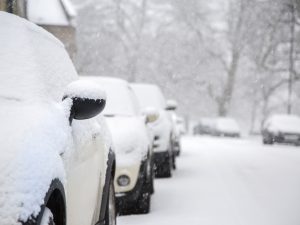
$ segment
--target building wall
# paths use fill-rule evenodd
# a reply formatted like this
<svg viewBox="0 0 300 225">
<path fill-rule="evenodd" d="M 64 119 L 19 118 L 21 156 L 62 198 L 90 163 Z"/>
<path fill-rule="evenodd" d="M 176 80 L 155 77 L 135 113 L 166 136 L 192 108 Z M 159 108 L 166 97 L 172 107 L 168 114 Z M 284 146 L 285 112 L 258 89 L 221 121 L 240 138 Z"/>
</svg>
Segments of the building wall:
<svg viewBox="0 0 300 225">
<path fill-rule="evenodd" d="M 76 46 L 76 31 L 75 27 L 71 26 L 56 26 L 50 25 L 52 26 L 46 25 L 42 25 L 42 27 L 59 39 L 65 46 L 65 47 L 69 54 L 73 62 L 74 62 L 76 54 L 77 49 Z"/>
<path fill-rule="evenodd" d="M 9 12 L 20 16 L 22 17 L 26 17 L 26 0 L 0 0 L 0 10 L 3 11 Z"/>
<path fill-rule="evenodd" d="M 0 0 L 0 11 L 6 11 L 7 7 L 6 6 L 6 0 Z"/>
</svg>

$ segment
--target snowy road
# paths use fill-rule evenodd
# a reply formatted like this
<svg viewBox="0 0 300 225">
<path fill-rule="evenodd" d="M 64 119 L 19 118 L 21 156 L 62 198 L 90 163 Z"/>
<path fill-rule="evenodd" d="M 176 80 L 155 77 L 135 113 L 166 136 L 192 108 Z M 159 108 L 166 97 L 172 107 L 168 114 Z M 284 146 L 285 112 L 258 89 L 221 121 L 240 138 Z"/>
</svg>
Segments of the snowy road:
<svg viewBox="0 0 300 225">
<path fill-rule="evenodd" d="M 149 215 L 127 216 L 119 217 L 118 225 L 196 225 L 300 225 L 300 147 L 279 145 L 269 146 L 263 146 L 259 139 L 223 139 L 204 137 L 184 137 L 183 142 L 183 154 L 178 160 L 178 169 L 172 179 L 162 179 L 156 180 L 156 191 L 152 203 L 152 210 Z"/>
</svg>

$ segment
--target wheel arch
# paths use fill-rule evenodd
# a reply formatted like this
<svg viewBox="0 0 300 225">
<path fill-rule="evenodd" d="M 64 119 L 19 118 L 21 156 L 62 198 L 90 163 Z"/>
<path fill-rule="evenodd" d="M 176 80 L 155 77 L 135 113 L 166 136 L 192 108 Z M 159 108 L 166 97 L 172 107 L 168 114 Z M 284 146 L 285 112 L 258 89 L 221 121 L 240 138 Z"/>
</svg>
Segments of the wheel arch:
<svg viewBox="0 0 300 225">
<path fill-rule="evenodd" d="M 66 225 L 66 207 L 65 194 L 64 187 L 60 180 L 58 179 L 54 179 L 51 183 L 49 188 L 45 196 L 44 200 L 44 204 L 42 205 L 39 213 L 38 216 L 30 218 L 29 220 L 21 224 L 24 225 L 40 225 L 45 208 L 46 207 L 48 207 L 51 211 L 56 219 L 56 225 Z"/>
<path fill-rule="evenodd" d="M 101 205 L 100 212 L 100 216 L 99 221 L 96 225 L 101 224 L 99 225 L 105 224 L 105 216 L 107 208 L 106 206 L 107 206 L 109 198 L 109 192 L 110 184 L 111 180 L 113 183 L 115 175 L 116 167 L 115 153 L 111 150 L 110 149 L 108 156 L 107 166 L 106 170 L 105 179 L 105 183 L 103 189 Z"/>
<path fill-rule="evenodd" d="M 50 188 L 46 196 L 44 208 L 45 208 L 45 206 L 49 208 L 53 214 L 55 219 L 55 224 L 58 225 L 66 225 L 66 219 L 67 221 L 66 212 L 66 206 L 65 193 L 64 188 L 61 182 L 57 179 L 56 179 L 52 181 Z"/>
</svg>

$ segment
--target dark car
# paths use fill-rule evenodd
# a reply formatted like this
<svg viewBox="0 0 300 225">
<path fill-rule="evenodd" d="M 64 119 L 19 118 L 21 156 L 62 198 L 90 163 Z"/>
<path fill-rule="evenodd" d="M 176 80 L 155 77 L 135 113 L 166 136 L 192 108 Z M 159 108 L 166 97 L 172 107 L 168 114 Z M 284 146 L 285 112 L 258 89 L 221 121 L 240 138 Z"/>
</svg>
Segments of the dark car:
<svg viewBox="0 0 300 225">
<path fill-rule="evenodd" d="M 214 119 L 208 118 L 202 118 L 195 126 L 193 130 L 194 135 L 213 135 L 215 128 L 215 123 Z"/>
<path fill-rule="evenodd" d="M 300 145 L 300 117 L 295 115 L 288 115 L 282 114 L 284 115 L 274 115 L 267 119 L 262 129 L 263 141 L 264 144 L 283 143 L 291 144 Z"/>
</svg>

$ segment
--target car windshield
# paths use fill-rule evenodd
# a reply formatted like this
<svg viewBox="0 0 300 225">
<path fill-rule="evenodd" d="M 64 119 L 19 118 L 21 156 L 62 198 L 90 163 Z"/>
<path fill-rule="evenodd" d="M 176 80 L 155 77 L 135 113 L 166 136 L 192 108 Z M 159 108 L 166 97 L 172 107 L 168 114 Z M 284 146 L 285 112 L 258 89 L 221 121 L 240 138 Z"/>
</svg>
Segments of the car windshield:
<svg viewBox="0 0 300 225">
<path fill-rule="evenodd" d="M 133 84 L 132 83 L 132 87 L 137 96 L 139 103 L 142 108 L 152 107 L 162 110 L 160 109 L 165 109 L 166 105 L 166 102 L 163 95 L 161 91 L 157 86 L 153 85 Z"/>
<path fill-rule="evenodd" d="M 117 79 L 104 78 L 96 77 L 90 77 L 86 79 L 89 79 L 97 82 L 103 91 L 104 90 L 106 93 L 106 99 L 107 99 L 105 108 L 103 114 L 107 116 L 113 116 L 117 115 L 126 116 L 133 116 L 138 115 L 139 111 L 136 98 L 131 88 L 125 81 Z"/>
</svg>

